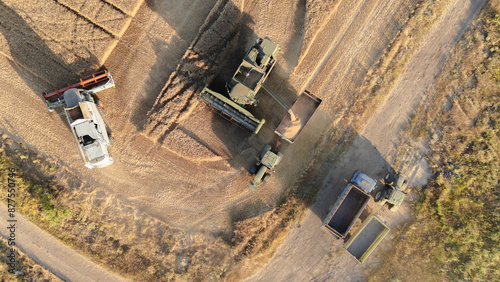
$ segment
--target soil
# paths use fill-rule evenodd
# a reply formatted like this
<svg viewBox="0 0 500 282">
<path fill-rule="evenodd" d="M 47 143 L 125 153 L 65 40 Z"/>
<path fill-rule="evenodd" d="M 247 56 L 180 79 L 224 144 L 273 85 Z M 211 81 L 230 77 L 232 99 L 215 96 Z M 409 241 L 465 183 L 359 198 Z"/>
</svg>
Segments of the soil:
<svg viewBox="0 0 500 282">
<path fill-rule="evenodd" d="M 233 233 L 235 219 L 250 218 L 271 209 L 297 181 L 313 158 L 324 132 L 333 129 L 356 99 L 355 91 L 371 67 L 380 57 L 414 6 L 417 0 L 296 1 L 216 0 L 175 1 L 107 0 L 79 1 L 59 0 L 42 2 L 3 0 L 0 4 L 0 72 L 3 102 L 0 108 L 0 131 L 34 149 L 47 159 L 73 172 L 78 179 L 89 184 L 89 194 L 102 189 L 129 207 L 185 232 L 187 237 Z M 379 114 L 362 134 L 325 179 L 325 187 L 333 185 L 337 189 L 324 188 L 300 227 L 294 230 L 269 265 L 255 276 L 256 281 L 272 277 L 321 280 L 336 277 L 346 278 L 353 266 L 344 253 L 330 262 L 325 260 L 327 252 L 340 247 L 317 227 L 333 197 L 355 169 L 360 168 L 376 177 L 388 166 L 380 162 L 390 162 L 393 143 L 386 140 L 386 136 L 396 136 L 401 124 L 442 64 L 443 56 L 424 56 L 436 51 L 446 53 L 483 0 L 463 4 L 456 1 L 440 25 L 445 33 L 430 36 L 431 46 L 422 48 L 423 55 L 408 70 L 397 89 L 412 89 L 412 93 L 405 92 L 409 103 L 393 102 L 401 108 Z M 222 89 L 256 38 L 268 36 L 283 46 L 277 63 L 266 84 L 288 104 L 292 104 L 306 88 L 324 101 L 292 145 L 279 145 L 284 158 L 267 184 L 256 192 L 245 184 L 251 180 L 247 173 L 264 144 L 278 145 L 278 138 L 272 133 L 287 112 L 268 95 L 259 93 L 259 107 L 250 109 L 257 117 L 267 119 L 263 129 L 256 137 L 203 107 L 197 100 L 197 95 L 205 84 L 211 83 Z M 108 68 L 114 78 L 117 87 L 97 94 L 106 108 L 105 119 L 114 133 L 115 141 L 109 149 L 116 162 L 107 168 L 90 170 L 83 166 L 64 118 L 47 111 L 40 94 L 65 85 L 102 67 Z M 412 175 L 412 181 L 425 178 L 424 171 Z M 401 208 L 398 214 L 409 215 L 409 206 Z M 396 90 L 390 97 L 403 95 L 401 90 Z M 375 156 L 375 161 L 365 162 L 366 156 Z M 412 84 L 405 84 L 415 78 L 420 80 Z M 113 203 L 102 200 L 104 206 Z"/>
</svg>

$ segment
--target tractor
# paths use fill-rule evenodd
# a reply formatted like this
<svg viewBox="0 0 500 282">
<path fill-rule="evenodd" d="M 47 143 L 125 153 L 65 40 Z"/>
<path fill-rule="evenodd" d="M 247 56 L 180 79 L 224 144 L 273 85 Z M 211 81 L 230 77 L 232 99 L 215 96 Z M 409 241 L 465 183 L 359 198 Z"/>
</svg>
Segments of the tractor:
<svg viewBox="0 0 500 282">
<path fill-rule="evenodd" d="M 260 184 L 264 184 L 268 181 L 271 176 L 271 173 L 274 172 L 274 168 L 279 164 L 283 156 L 281 152 L 274 153 L 271 149 L 272 149 L 271 145 L 266 145 L 263 149 L 257 162 L 252 168 L 249 172 L 250 175 L 255 175 L 252 181 L 246 185 L 253 189 L 257 191 L 257 186 Z"/>
<path fill-rule="evenodd" d="M 397 211 L 397 210 L 403 201 L 406 194 L 405 191 L 407 187 L 408 183 L 404 175 L 400 172 L 398 172 L 395 179 L 393 181 L 389 181 L 390 175 L 386 176 L 385 180 L 385 184 L 382 190 L 378 191 L 375 197 L 375 202 L 379 202 L 382 205 L 387 203 L 390 211 Z"/>
</svg>

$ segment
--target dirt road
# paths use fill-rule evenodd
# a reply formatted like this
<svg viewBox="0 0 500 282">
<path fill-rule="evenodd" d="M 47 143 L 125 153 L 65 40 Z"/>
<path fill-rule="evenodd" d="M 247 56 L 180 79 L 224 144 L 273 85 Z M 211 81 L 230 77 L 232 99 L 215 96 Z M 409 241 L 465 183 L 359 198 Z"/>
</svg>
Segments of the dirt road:
<svg viewBox="0 0 500 282">
<path fill-rule="evenodd" d="M 333 164 L 330 174 L 324 180 L 323 187 L 317 196 L 317 200 L 307 213 L 300 225 L 294 228 L 270 262 L 247 281 L 273 280 L 280 281 L 323 281 L 328 280 L 351 281 L 365 281 L 364 270 L 376 266 L 380 263 L 377 255 L 381 250 L 390 248 L 390 236 L 384 241 L 365 264 L 361 265 L 346 252 L 342 250 L 342 241 L 334 238 L 319 228 L 328 209 L 345 185 L 344 179 L 349 179 L 355 169 L 360 169 L 379 179 L 385 174 L 394 158 L 395 147 L 398 143 L 398 133 L 405 124 L 420 99 L 424 98 L 426 89 L 432 85 L 434 78 L 440 71 L 444 62 L 465 29 L 485 2 L 484 0 L 477 1 L 455 1 L 450 4 L 442 18 L 434 27 L 420 49 L 409 62 L 385 103 L 368 123 L 349 149 L 342 154 L 339 161 Z M 379 214 L 388 221 L 390 227 L 394 228 L 409 218 L 409 206 L 408 201 L 395 213 L 391 213 L 385 208 L 372 204 L 368 209 Z M 410 186 L 422 185 L 426 181 L 428 171 L 425 165 L 409 168 Z"/>
<path fill-rule="evenodd" d="M 46 268 L 63 280 L 70 281 L 126 281 L 126 280 L 100 267 L 75 251 L 69 248 L 49 234 L 27 220 L 22 216 L 16 213 L 15 232 L 15 243 L 18 248 L 42 266 Z M 0 220 L 4 225 L 13 223 L 6 220 L 13 220 L 8 217 L 7 208 L 3 203 L 0 203 Z M 0 235 L 7 239 L 10 239 L 10 231 L 6 228 L 0 228 Z"/>
</svg>

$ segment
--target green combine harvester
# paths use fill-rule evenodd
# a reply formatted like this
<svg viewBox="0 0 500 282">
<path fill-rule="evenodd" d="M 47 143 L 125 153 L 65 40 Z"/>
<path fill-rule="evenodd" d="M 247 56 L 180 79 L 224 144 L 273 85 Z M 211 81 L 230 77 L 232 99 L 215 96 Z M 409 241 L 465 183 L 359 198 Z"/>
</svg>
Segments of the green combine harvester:
<svg viewBox="0 0 500 282">
<path fill-rule="evenodd" d="M 289 107 L 264 84 L 276 63 L 276 56 L 282 48 L 266 36 L 264 39 L 260 38 L 254 46 L 252 46 L 233 76 L 231 80 L 227 85 L 227 96 L 209 89 L 205 87 L 200 94 L 199 99 L 209 106 L 211 109 L 255 134 L 259 132 L 265 122 L 264 118 L 260 120 L 243 107 L 250 105 L 256 106 L 258 104 L 257 95 L 261 88 L 265 90 L 281 105 L 287 110 L 288 114 L 280 124 L 275 132 L 278 136 L 291 143 L 302 129 L 320 104 L 321 100 L 310 93 L 306 91 L 297 99 L 292 108 Z"/>
<path fill-rule="evenodd" d="M 216 112 L 256 134 L 258 133 L 265 121 L 264 119 L 260 120 L 242 107 L 246 105 L 257 105 L 256 97 L 257 93 L 269 75 L 276 62 L 275 56 L 280 50 L 280 46 L 267 38 L 259 39 L 246 55 L 244 59 L 228 84 L 228 90 L 229 98 L 206 87 L 203 89 L 199 97 L 205 103 Z"/>
</svg>

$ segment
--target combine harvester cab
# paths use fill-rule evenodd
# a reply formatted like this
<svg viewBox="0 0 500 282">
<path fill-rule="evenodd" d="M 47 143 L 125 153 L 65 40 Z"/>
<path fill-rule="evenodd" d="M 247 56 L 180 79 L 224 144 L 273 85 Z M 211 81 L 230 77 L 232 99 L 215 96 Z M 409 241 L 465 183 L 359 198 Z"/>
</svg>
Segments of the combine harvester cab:
<svg viewBox="0 0 500 282">
<path fill-rule="evenodd" d="M 281 49 L 280 45 L 271 41 L 267 36 L 263 39 L 259 39 L 255 45 L 249 51 L 233 76 L 231 81 L 228 86 L 230 96 L 232 100 L 240 105 L 257 105 L 256 95 L 267 79 L 277 61 L 275 57 Z"/>
<path fill-rule="evenodd" d="M 78 147 L 79 152 L 85 166 L 91 169 L 95 167 L 99 168 L 107 166 L 114 162 L 108 151 L 110 144 L 110 134 L 105 123 L 100 114 L 92 95 L 96 92 L 104 90 L 114 86 L 114 82 L 110 74 L 106 71 L 102 71 L 88 78 L 79 80 L 80 82 L 62 89 L 43 95 L 49 112 L 60 107 L 64 108 L 64 112 Z"/>
</svg>

